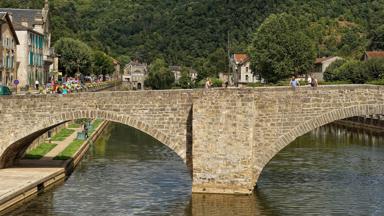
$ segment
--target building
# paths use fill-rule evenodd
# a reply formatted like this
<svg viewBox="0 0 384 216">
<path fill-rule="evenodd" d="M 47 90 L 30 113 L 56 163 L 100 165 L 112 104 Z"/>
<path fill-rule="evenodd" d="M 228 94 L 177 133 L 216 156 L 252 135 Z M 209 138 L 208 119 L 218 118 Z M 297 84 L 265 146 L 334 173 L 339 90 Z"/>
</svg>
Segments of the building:
<svg viewBox="0 0 384 216">
<path fill-rule="evenodd" d="M 19 45 L 19 41 L 15 30 L 12 21 L 11 15 L 6 12 L 0 12 L 0 42 L 1 40 L 0 49 L 0 84 L 10 86 L 8 87 L 13 87 L 13 82 L 17 77 L 17 65 L 16 61 L 17 55 L 17 45 Z"/>
<path fill-rule="evenodd" d="M 48 17 L 49 9 L 48 0 L 45 0 L 44 8 L 40 9 L 24 9 L 0 8 L 0 11 L 8 12 L 12 17 L 15 30 L 20 43 L 17 47 L 17 59 L 18 65 L 17 78 L 20 82 L 19 86 L 32 86 L 37 79 L 43 84 L 48 82 L 49 76 L 49 72 L 53 70 L 53 63 L 55 62 L 55 58 L 54 50 L 50 47 L 51 43 L 51 35 L 49 27 L 49 21 Z"/>
<path fill-rule="evenodd" d="M 173 75 L 174 75 L 175 79 L 175 83 L 178 83 L 181 77 L 181 75 L 182 67 L 180 66 L 170 66 L 169 68 Z"/>
<path fill-rule="evenodd" d="M 182 67 L 180 66 L 171 66 L 169 67 L 170 71 L 174 74 L 175 79 L 175 83 L 178 83 L 181 77 Z M 197 71 L 192 68 L 188 67 L 185 69 L 188 71 L 188 75 L 192 82 L 193 81 L 197 79 Z"/>
<path fill-rule="evenodd" d="M 134 90 L 144 90 L 144 82 L 148 74 L 148 67 L 146 63 L 140 63 L 140 62 L 136 60 L 137 61 L 132 61 L 128 64 L 126 65 L 124 69 L 124 73 L 122 77 L 123 84 Z"/>
<path fill-rule="evenodd" d="M 384 51 L 366 51 L 363 56 L 362 59 L 364 61 L 368 61 L 369 59 L 378 58 L 384 58 Z"/>
<path fill-rule="evenodd" d="M 333 63 L 338 60 L 342 60 L 342 58 L 340 57 L 335 56 L 331 57 L 328 57 L 318 58 L 315 60 L 314 69 L 312 73 L 313 76 L 319 81 L 323 81 L 323 75 L 327 68 Z"/>
<path fill-rule="evenodd" d="M 251 67 L 250 58 L 247 54 L 233 54 L 231 58 L 230 57 L 230 62 L 233 74 L 233 80 L 230 80 L 229 83 L 230 85 L 235 84 L 244 85 L 252 83 L 259 83 L 261 80 L 259 76 L 255 75 L 252 71 Z"/>
</svg>

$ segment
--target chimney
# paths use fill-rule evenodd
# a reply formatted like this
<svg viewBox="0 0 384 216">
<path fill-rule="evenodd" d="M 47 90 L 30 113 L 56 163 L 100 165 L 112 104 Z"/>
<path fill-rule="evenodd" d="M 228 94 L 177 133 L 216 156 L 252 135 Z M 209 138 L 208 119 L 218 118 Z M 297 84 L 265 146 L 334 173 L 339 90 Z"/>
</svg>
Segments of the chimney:
<svg viewBox="0 0 384 216">
<path fill-rule="evenodd" d="M 23 17 L 21 20 L 20 24 L 25 27 L 30 27 L 27 25 L 29 25 L 27 20 L 25 20 L 27 19 Z"/>
<path fill-rule="evenodd" d="M 49 9 L 49 4 L 48 0 L 45 0 L 44 8 L 47 12 Z"/>
</svg>

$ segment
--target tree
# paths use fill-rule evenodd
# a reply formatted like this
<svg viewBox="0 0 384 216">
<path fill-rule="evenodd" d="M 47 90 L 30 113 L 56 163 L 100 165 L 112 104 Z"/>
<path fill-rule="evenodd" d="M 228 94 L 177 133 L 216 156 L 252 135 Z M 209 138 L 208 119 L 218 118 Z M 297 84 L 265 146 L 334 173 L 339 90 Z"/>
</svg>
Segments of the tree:
<svg viewBox="0 0 384 216">
<path fill-rule="evenodd" d="M 252 43 L 249 49 L 250 55 L 252 60 L 252 64 L 256 73 L 261 74 L 266 81 L 275 83 L 292 75 L 306 74 L 312 67 L 315 57 L 315 48 L 313 40 L 305 34 L 305 30 L 303 29 L 299 19 L 295 18 L 294 16 L 283 13 L 284 14 L 273 15 L 269 16 L 261 25 L 254 34 Z"/>
<path fill-rule="evenodd" d="M 192 83 L 193 84 L 187 68 L 183 67 L 181 71 L 181 76 L 179 80 L 179 86 L 184 89 L 188 89 L 192 87 Z"/>
<path fill-rule="evenodd" d="M 103 75 L 104 78 L 108 73 L 109 75 L 111 74 L 115 71 L 113 61 L 113 59 L 105 53 L 101 51 L 94 51 L 93 54 L 93 72 L 97 75 Z"/>
<path fill-rule="evenodd" d="M 364 63 L 366 68 L 366 70 L 369 74 L 371 78 L 371 79 L 375 80 L 376 79 L 383 79 L 384 77 L 384 59 L 378 58 L 374 58 L 370 59 Z"/>
<path fill-rule="evenodd" d="M 203 66 L 204 71 L 205 71 L 207 76 L 202 78 L 211 77 L 217 77 L 220 72 L 225 72 L 227 68 L 228 63 L 228 59 L 227 54 L 223 48 L 217 48 L 213 53 L 209 54 L 206 61 Z"/>
<path fill-rule="evenodd" d="M 55 43 L 55 50 L 60 57 L 59 65 L 60 69 L 64 71 L 65 75 L 74 76 L 76 72 L 80 72 L 84 74 L 88 74 L 91 72 L 92 58 L 92 49 L 82 42 L 78 40 L 70 38 L 62 38 Z"/>
<path fill-rule="evenodd" d="M 149 67 L 149 73 L 147 78 L 145 81 L 145 85 L 151 87 L 151 88 L 156 90 L 163 89 L 170 89 L 175 81 L 175 78 L 173 74 L 163 59 L 156 59 Z"/>
<path fill-rule="evenodd" d="M 373 50 L 384 50 L 384 25 L 382 25 L 378 27 L 378 28 L 374 30 L 372 39 L 371 40 L 370 49 Z"/>
</svg>

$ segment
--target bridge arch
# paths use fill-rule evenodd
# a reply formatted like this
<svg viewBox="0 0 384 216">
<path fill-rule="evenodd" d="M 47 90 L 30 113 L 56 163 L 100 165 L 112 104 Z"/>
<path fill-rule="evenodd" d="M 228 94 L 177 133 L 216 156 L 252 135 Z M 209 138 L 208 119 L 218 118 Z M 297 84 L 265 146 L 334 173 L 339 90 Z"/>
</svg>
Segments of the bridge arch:
<svg viewBox="0 0 384 216">
<path fill-rule="evenodd" d="M 69 121 L 83 118 L 100 119 L 123 124 L 141 131 L 154 138 L 172 150 L 186 163 L 187 161 L 185 146 L 181 146 L 180 143 L 175 142 L 166 134 L 148 124 L 133 117 L 127 114 L 118 114 L 112 111 L 99 110 L 91 111 L 78 110 L 74 111 L 64 112 L 40 119 L 39 124 L 35 126 L 32 131 L 26 131 L 22 133 L 17 141 L 12 143 L 7 146 L 0 158 L 0 169 L 12 165 L 19 155 L 19 153 L 27 148 L 36 136 L 45 132 L 56 126 Z"/>
<path fill-rule="evenodd" d="M 358 105 L 342 108 L 335 110 L 327 112 L 323 114 L 310 119 L 295 127 L 288 132 L 279 137 L 274 144 L 269 146 L 265 151 L 266 157 L 262 164 L 258 164 L 258 167 L 260 167 L 260 171 L 257 175 L 256 182 L 265 167 L 278 153 L 298 138 L 306 134 L 315 129 L 333 122 L 347 118 L 359 116 L 369 115 L 384 114 L 384 105 L 378 104 L 371 104 L 369 105 L 365 104 L 363 105 Z"/>
</svg>

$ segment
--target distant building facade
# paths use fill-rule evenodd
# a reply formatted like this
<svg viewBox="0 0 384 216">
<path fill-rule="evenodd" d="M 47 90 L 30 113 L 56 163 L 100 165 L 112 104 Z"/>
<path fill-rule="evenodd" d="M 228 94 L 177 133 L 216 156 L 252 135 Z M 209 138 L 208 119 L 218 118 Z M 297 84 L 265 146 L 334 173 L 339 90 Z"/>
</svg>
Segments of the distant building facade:
<svg viewBox="0 0 384 216">
<path fill-rule="evenodd" d="M 256 83 L 262 82 L 261 81 L 260 77 L 256 75 L 252 72 L 250 58 L 247 54 L 233 54 L 230 60 L 231 65 L 233 74 L 233 80 L 230 80 L 229 83 L 232 84 L 232 83 L 241 85 L 245 84 Z"/>
<path fill-rule="evenodd" d="M 179 83 L 179 81 L 181 77 L 182 73 L 182 69 L 184 69 L 180 66 L 170 66 L 169 68 L 170 70 L 173 74 L 175 78 L 175 83 Z M 195 81 L 197 78 L 197 71 L 192 68 L 188 67 L 185 69 L 188 71 L 188 75 L 191 80 L 191 81 Z"/>
<path fill-rule="evenodd" d="M 323 77 L 324 73 L 329 66 L 333 63 L 338 60 L 342 60 L 342 58 L 341 57 L 333 56 L 334 57 L 329 57 L 317 58 L 315 61 L 314 68 L 314 72 L 313 70 L 312 74 L 318 81 L 322 81 L 324 80 Z"/>
<path fill-rule="evenodd" d="M 33 85 L 37 79 L 41 84 L 48 82 L 50 74 L 48 73 L 54 69 L 55 58 L 54 50 L 50 47 L 51 43 L 51 35 L 49 27 L 49 21 L 48 17 L 49 9 L 48 0 L 45 0 L 44 9 L 22 9 L 0 8 L 0 11 L 4 11 L 12 14 L 14 27 L 20 43 L 17 47 L 17 61 L 19 65 L 17 73 L 18 73 L 17 79 L 20 81 L 20 86 Z"/>
<path fill-rule="evenodd" d="M 363 56 L 362 59 L 363 61 L 367 61 L 371 59 L 378 58 L 384 58 L 384 51 L 366 51 Z"/>
<path fill-rule="evenodd" d="M 125 84 L 127 86 L 134 90 L 144 90 L 144 82 L 148 74 L 148 67 L 146 63 L 141 63 L 138 61 L 131 61 L 130 63 L 126 65 L 124 69 L 124 73 L 122 77 L 122 80 Z"/>
<path fill-rule="evenodd" d="M 0 49 L 0 84 L 10 86 L 8 87 L 13 87 L 13 82 L 17 77 L 17 64 L 16 60 L 17 56 L 17 46 L 19 43 L 19 41 L 13 25 L 12 23 L 12 19 L 11 15 L 6 12 L 0 12 L 0 42 L 1 40 Z"/>
</svg>

